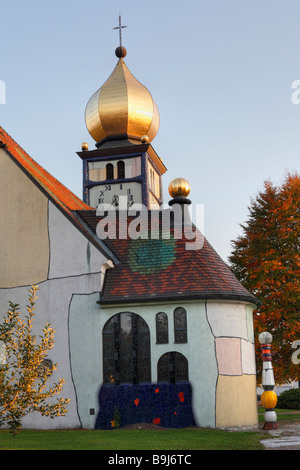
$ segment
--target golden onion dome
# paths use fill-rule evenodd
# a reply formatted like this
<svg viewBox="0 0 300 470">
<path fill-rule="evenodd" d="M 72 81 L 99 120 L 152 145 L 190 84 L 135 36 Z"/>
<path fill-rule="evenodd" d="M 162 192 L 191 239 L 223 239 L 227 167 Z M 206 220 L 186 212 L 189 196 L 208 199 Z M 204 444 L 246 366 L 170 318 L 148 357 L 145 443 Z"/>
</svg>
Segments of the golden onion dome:
<svg viewBox="0 0 300 470">
<path fill-rule="evenodd" d="M 190 191 L 190 185 L 189 183 L 186 179 L 182 178 L 175 178 L 175 179 L 171 181 L 168 188 L 169 192 L 169 193 L 173 198 L 178 197 L 186 197 L 189 195 Z"/>
<path fill-rule="evenodd" d="M 110 76 L 104 84 L 92 96 L 88 102 L 85 112 L 85 120 L 88 131 L 95 141 L 98 143 L 104 140 L 111 140 L 123 138 L 128 138 L 150 142 L 154 139 L 159 127 L 159 112 L 155 103 L 150 93 L 131 73 L 123 60 L 126 55 L 126 51 L 125 47 L 118 47 L 115 52 L 116 55 L 119 59 L 115 68 Z"/>
</svg>

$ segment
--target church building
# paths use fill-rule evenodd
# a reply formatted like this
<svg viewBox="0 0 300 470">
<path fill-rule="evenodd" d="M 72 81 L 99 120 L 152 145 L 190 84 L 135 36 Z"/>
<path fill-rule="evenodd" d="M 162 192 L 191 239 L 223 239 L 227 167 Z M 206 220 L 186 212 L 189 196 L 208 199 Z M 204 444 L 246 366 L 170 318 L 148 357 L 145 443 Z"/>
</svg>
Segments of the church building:
<svg viewBox="0 0 300 470">
<path fill-rule="evenodd" d="M 168 170 L 151 144 L 158 131 L 160 119 L 158 109 L 150 93 L 131 73 L 125 63 L 126 49 L 120 45 L 116 50 L 117 63 L 110 76 L 88 101 L 85 112 L 86 126 L 96 145 L 91 151 L 85 142 L 76 157 L 82 159 L 83 177 L 83 199 L 79 198 L 41 167 L 4 129 L 0 126 L 0 212 L 2 222 L 0 228 L 0 313 L 7 312 L 9 300 L 20 305 L 21 312 L 25 312 L 30 285 L 39 285 L 35 328 L 39 331 L 48 322 L 55 328 L 55 345 L 49 352 L 48 360 L 59 365 L 52 379 L 65 378 L 62 396 L 71 400 L 66 415 L 52 420 L 33 412 L 23 420 L 23 428 L 51 429 L 60 428 L 114 429 L 117 415 L 121 426 L 137 423 L 150 423 L 171 428 L 193 426 L 220 428 L 235 426 L 253 426 L 257 424 L 255 353 L 253 331 L 253 312 L 258 306 L 258 300 L 243 287 L 220 257 L 190 220 L 188 211 L 190 186 L 186 180 L 179 178 L 170 183 L 168 206 L 163 206 L 162 180 Z"/>
</svg>

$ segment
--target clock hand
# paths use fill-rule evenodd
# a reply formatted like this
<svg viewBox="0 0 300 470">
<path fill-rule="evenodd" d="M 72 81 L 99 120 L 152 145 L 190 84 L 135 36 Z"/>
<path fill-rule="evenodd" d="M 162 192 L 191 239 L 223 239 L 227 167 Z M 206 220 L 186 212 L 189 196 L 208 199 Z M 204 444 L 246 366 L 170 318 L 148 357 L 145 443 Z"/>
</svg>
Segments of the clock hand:
<svg viewBox="0 0 300 470">
<path fill-rule="evenodd" d="M 118 195 L 114 195 L 112 199 L 112 200 L 111 204 L 117 207 L 119 204 L 119 197 Z"/>
</svg>

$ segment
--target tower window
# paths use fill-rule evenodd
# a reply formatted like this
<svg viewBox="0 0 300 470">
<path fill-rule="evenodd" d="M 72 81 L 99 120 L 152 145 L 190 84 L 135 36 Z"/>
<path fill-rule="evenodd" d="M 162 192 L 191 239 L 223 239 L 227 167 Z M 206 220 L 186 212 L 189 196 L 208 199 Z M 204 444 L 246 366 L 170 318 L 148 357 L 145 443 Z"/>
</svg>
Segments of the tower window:
<svg viewBox="0 0 300 470">
<path fill-rule="evenodd" d="M 103 382 L 118 385 L 121 383 L 131 383 L 135 384 L 143 382 L 151 382 L 150 349 L 150 338 L 149 327 L 143 318 L 131 312 L 125 312 L 114 315 L 106 324 L 103 329 Z"/>
<path fill-rule="evenodd" d="M 187 341 L 187 324 L 186 311 L 183 307 L 179 307 L 174 310 L 174 329 L 175 343 L 186 343 Z"/>
<path fill-rule="evenodd" d="M 110 163 L 106 165 L 106 179 L 111 180 L 109 179 L 114 179 L 114 168 L 112 164 Z"/>
<path fill-rule="evenodd" d="M 117 164 L 118 177 L 119 179 L 121 178 L 125 178 L 125 165 L 124 161 L 118 161 Z"/>
<path fill-rule="evenodd" d="M 150 169 L 150 186 L 151 190 L 153 190 L 154 192 L 155 188 L 154 173 L 153 169 Z"/>
<path fill-rule="evenodd" d="M 184 382 L 189 380 L 188 375 L 188 362 L 185 356 L 178 352 L 172 351 L 161 356 L 158 362 L 158 369 L 157 373 L 158 377 L 158 382 L 164 382 L 173 383 Z"/>
<path fill-rule="evenodd" d="M 162 312 L 161 312 L 156 315 L 156 342 L 159 344 L 165 344 L 169 342 L 168 337 L 168 317 L 166 313 Z"/>
</svg>

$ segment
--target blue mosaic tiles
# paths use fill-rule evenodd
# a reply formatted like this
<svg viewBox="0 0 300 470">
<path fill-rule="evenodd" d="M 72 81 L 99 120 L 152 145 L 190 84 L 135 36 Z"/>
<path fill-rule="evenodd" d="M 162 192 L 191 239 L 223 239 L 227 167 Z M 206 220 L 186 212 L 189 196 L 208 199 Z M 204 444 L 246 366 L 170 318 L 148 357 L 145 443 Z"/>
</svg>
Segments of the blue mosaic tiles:
<svg viewBox="0 0 300 470">
<path fill-rule="evenodd" d="M 99 392 L 99 400 L 100 410 L 96 422 L 95 429 L 114 429 L 117 423 L 115 421 L 116 411 L 120 419 L 120 428 L 130 424 L 143 423 L 153 423 L 163 427 L 178 428 L 190 426 L 196 426 L 192 410 L 192 390 L 190 382 L 170 384 L 168 383 L 148 384 L 122 384 L 117 386 L 113 384 L 103 384 Z"/>
</svg>

